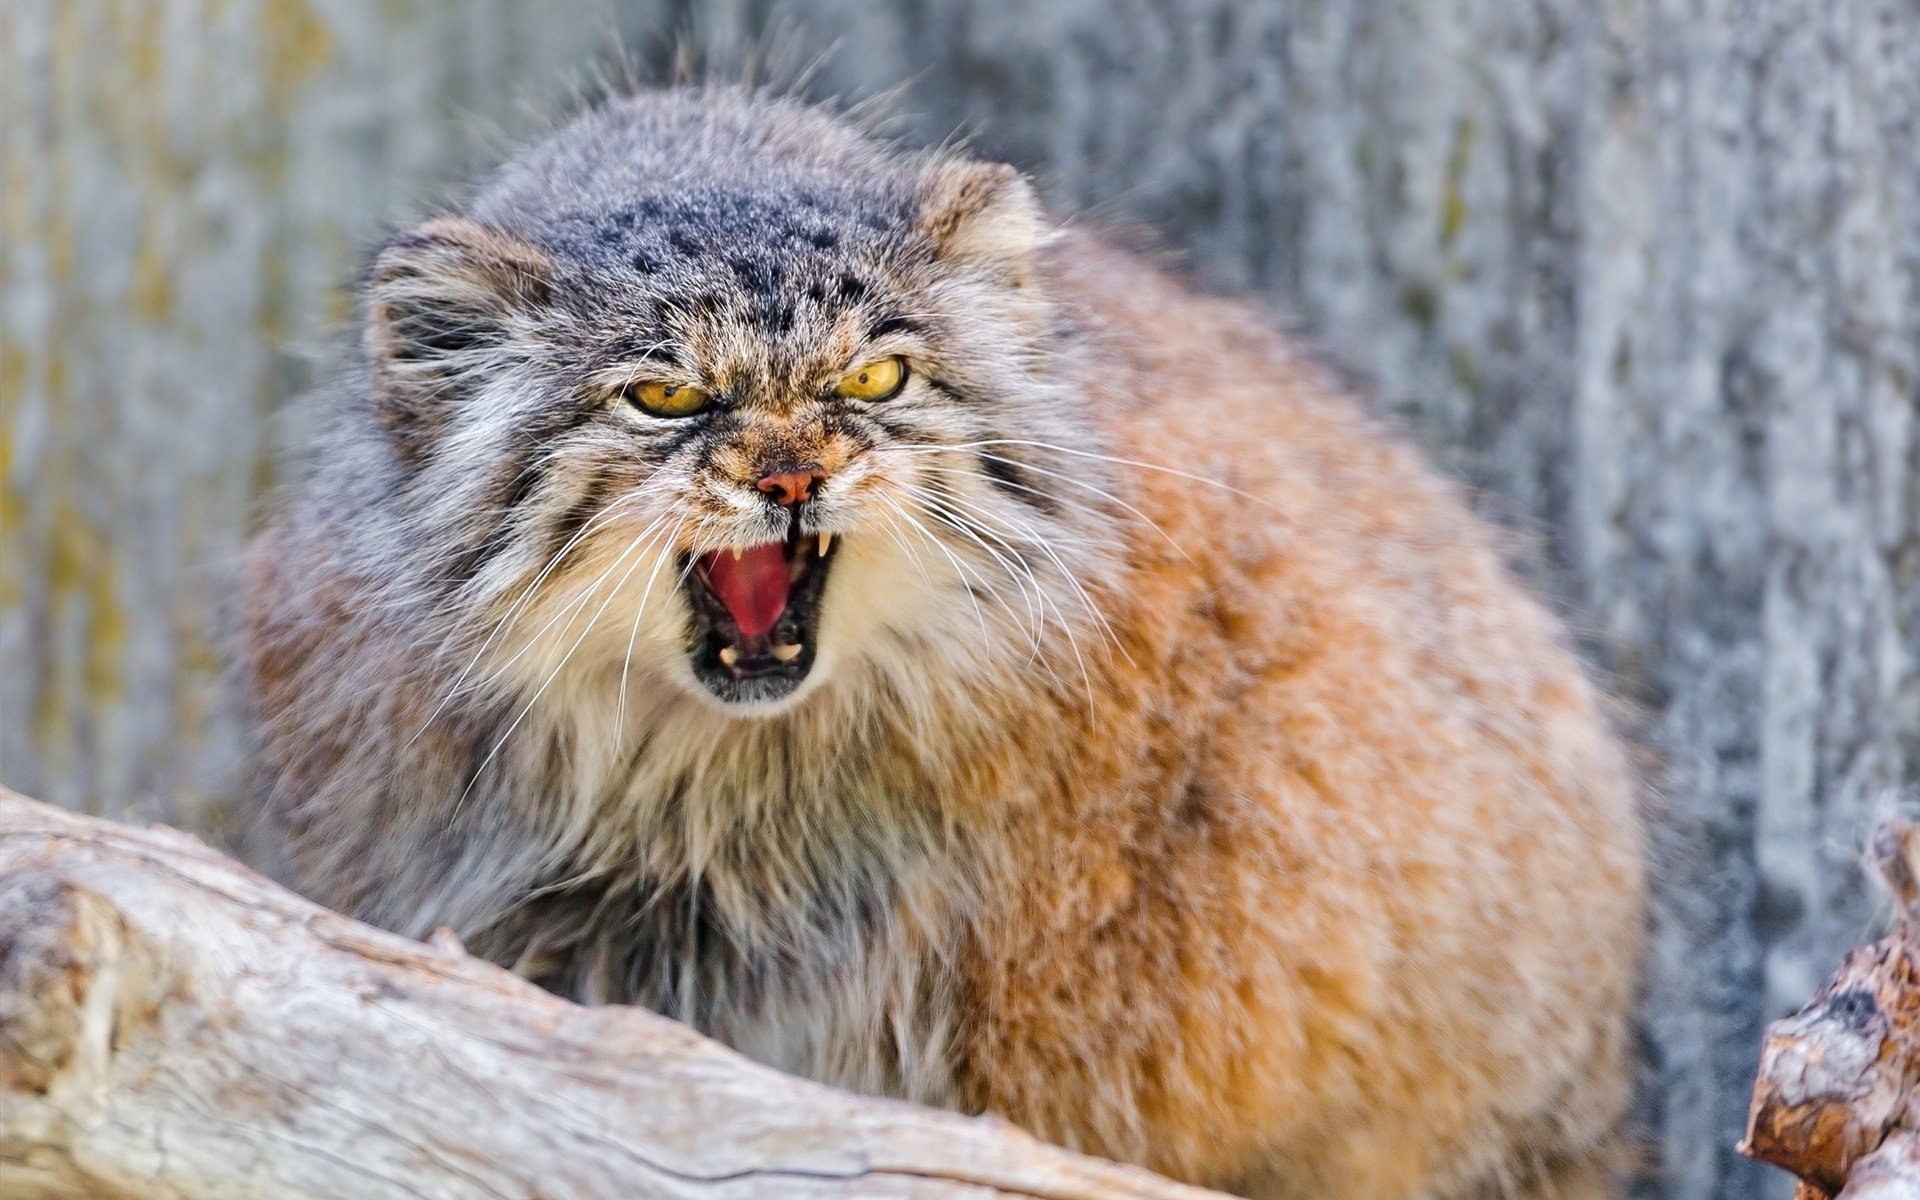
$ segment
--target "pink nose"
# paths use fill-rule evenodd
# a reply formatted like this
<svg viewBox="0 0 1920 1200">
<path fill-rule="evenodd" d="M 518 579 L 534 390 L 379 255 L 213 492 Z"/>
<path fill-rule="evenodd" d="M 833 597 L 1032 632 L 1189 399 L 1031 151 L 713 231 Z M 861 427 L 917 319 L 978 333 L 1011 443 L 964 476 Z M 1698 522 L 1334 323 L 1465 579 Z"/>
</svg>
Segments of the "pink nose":
<svg viewBox="0 0 1920 1200">
<path fill-rule="evenodd" d="M 825 472 L 815 463 L 781 467 L 762 476 L 757 483 L 758 489 L 767 494 L 777 503 L 783 506 L 797 505 L 810 499 L 812 493 L 826 478 Z"/>
</svg>

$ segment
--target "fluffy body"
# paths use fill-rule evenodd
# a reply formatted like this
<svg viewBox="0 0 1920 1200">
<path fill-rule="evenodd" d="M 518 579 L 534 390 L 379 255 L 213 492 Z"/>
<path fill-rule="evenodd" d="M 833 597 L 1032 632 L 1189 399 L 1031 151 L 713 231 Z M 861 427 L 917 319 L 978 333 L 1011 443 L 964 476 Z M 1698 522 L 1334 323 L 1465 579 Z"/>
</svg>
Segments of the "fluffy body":
<svg viewBox="0 0 1920 1200">
<path fill-rule="evenodd" d="M 1500 1194 L 1599 1196 L 1626 1087 L 1628 1022 L 1642 922 L 1643 836 L 1627 759 L 1554 619 L 1515 582 L 1454 489 L 1367 418 L 1307 356 L 1240 305 L 1199 296 L 1085 234 L 1050 234 L 1022 183 L 1003 168 L 893 149 L 823 112 L 740 92 L 674 91 L 614 102 L 513 161 L 454 214 L 395 240 L 368 278 L 367 343 L 324 397 L 329 428 L 252 551 L 246 578 L 246 663 L 261 734 L 256 854 L 295 886 L 336 907 L 416 936 L 447 924 L 476 951 L 584 1001 L 644 1003 L 784 1069 L 856 1089 L 1004 1116 L 1053 1141 L 1252 1195 L 1390 1200 Z M 792 694 L 718 699 L 688 669 L 690 556 L 790 535 L 835 535 L 812 667 Z M 708 386 L 726 404 L 690 421 L 653 421 L 606 397 L 639 371 Z M 822 387 L 849 364 L 885 352 L 906 357 L 915 382 L 885 406 L 836 405 Z M 798 455 L 823 464 L 828 482 L 805 514 L 760 502 L 754 474 Z"/>
</svg>

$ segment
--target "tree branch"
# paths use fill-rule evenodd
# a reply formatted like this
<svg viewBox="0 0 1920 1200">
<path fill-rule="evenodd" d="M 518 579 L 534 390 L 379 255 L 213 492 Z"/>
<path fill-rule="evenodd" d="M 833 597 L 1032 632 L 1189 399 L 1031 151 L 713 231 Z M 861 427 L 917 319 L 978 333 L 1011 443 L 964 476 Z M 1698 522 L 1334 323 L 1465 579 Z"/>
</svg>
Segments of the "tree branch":
<svg viewBox="0 0 1920 1200">
<path fill-rule="evenodd" d="M 1896 926 L 1887 939 L 1852 951 L 1832 978 L 1799 1013 L 1768 1026 L 1742 1152 L 1790 1171 L 1802 1180 L 1797 1200 L 1920 1200 L 1920 1003 L 1920 826 L 1891 821 L 1876 834 L 1870 856 L 1896 902 Z"/>
<path fill-rule="evenodd" d="M 425 1197 L 600 1198 L 781 1196 L 1198 1200 L 1210 1194 L 1045 1145 L 1004 1123 L 845 1094 L 756 1065 L 664 1018 L 633 1008 L 580 1008 L 462 952 L 451 939 L 424 945 L 376 930 L 302 900 L 185 836 L 166 829 L 137 830 L 60 811 L 0 790 L 0 1193 L 9 1196 L 218 1200 Z"/>
</svg>

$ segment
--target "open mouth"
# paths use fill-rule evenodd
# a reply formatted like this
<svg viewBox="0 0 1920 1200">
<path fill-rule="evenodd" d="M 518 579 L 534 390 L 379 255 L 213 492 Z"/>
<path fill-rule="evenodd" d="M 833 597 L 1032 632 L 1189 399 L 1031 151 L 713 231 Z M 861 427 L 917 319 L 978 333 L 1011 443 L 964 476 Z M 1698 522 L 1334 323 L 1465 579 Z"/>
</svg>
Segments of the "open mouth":
<svg viewBox="0 0 1920 1200">
<path fill-rule="evenodd" d="M 820 599 L 835 550 L 831 534 L 801 534 L 795 519 L 785 541 L 700 555 L 682 575 L 694 618 L 689 648 L 694 673 L 717 697 L 729 702 L 773 701 L 786 697 L 805 679 L 816 657 Z"/>
</svg>

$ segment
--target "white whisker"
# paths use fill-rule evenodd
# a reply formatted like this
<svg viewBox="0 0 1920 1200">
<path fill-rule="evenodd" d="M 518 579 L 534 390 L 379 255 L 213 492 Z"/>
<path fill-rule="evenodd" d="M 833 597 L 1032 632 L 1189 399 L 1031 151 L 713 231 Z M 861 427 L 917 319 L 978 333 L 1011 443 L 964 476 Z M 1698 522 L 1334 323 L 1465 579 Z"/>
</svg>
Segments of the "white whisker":
<svg viewBox="0 0 1920 1200">
<path fill-rule="evenodd" d="M 580 635 L 568 647 L 552 670 L 477 766 L 449 816 L 457 815 L 481 776 L 502 750 L 519 726 L 534 709 L 580 645 L 591 633 L 595 623 L 643 559 L 645 554 L 636 554 L 648 540 L 651 530 L 659 524 L 658 520 L 649 529 L 636 536 L 583 595 L 592 596 L 619 565 L 630 557 L 634 559 L 586 624 Z M 573 627 L 570 619 L 567 629 Z"/>
<path fill-rule="evenodd" d="M 1009 516 L 993 513 L 957 494 L 946 494 L 926 497 L 935 516 L 980 544 L 999 560 L 999 555 L 982 538 L 991 538 L 1016 559 L 1031 579 L 1032 570 L 1005 535 L 994 528 L 1023 538 L 1053 563 L 1110 645 L 1129 662 L 1133 661 L 1102 610 L 1079 580 L 1076 573 L 1049 544 L 1049 539 L 1035 528 L 1017 522 Z M 951 507 L 961 514 L 990 527 L 975 529 L 940 512 L 943 507 Z"/>
<path fill-rule="evenodd" d="M 1153 530 L 1179 554 L 1189 562 L 1193 561 L 1179 542 L 1154 520 L 1135 506 L 1094 485 L 1069 474 L 1056 471 L 1025 461 L 983 452 L 982 456 L 1018 468 L 1031 471 L 1083 489 L 1096 495 L 1136 517 Z M 967 449 L 995 443 L 980 442 L 941 446 L 898 447 L 899 449 L 920 453 Z M 1056 502 L 1066 503 L 1065 498 L 1011 482 L 1009 485 Z"/>
<path fill-rule="evenodd" d="M 661 568 L 670 556 L 664 553 L 657 556 L 654 568 L 649 575 L 640 600 L 636 606 L 622 667 L 616 716 L 613 727 L 616 746 L 625 728 L 625 709 L 629 674 L 639 626 Z M 665 540 L 667 548 L 677 543 L 685 522 L 684 515 L 676 524 Z"/>
<path fill-rule="evenodd" d="M 625 493 L 607 504 L 551 556 L 534 578 L 522 588 L 514 602 L 496 622 L 479 648 L 450 685 L 445 696 L 407 742 L 408 747 L 422 735 L 457 696 L 468 677 L 525 604 L 531 601 L 540 586 L 576 544 L 599 523 L 616 515 L 621 505 L 641 494 L 637 489 Z M 451 633 L 436 654 L 444 651 L 451 641 Z"/>
</svg>

